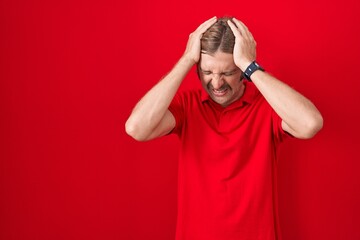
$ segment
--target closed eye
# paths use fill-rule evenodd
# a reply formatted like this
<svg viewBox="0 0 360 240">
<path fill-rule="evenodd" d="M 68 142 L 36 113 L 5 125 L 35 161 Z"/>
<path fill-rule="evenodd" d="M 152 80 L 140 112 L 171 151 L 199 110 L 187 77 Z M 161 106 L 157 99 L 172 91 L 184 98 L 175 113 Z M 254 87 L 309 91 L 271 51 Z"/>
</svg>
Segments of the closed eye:
<svg viewBox="0 0 360 240">
<path fill-rule="evenodd" d="M 231 72 L 224 72 L 223 75 L 226 76 L 231 76 L 236 72 L 233 71 Z"/>
<path fill-rule="evenodd" d="M 227 77 L 232 76 L 239 70 L 237 69 L 234 70 L 226 72 L 220 73 L 219 74 L 224 76 Z M 206 75 L 217 74 L 210 71 L 200 69 L 201 72 L 205 75 Z"/>
<path fill-rule="evenodd" d="M 202 71 L 203 74 L 208 75 L 212 74 L 212 72 L 210 71 Z"/>
<path fill-rule="evenodd" d="M 238 70 L 239 69 L 235 69 L 235 70 L 227 72 L 222 73 L 225 75 L 223 76 L 231 76 L 235 74 Z"/>
</svg>

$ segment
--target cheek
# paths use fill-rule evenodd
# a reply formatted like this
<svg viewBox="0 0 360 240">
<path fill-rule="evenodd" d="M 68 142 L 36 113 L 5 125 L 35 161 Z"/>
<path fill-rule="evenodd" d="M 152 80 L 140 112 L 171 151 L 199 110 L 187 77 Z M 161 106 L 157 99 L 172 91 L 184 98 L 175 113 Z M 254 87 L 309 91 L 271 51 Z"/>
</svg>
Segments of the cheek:
<svg viewBox="0 0 360 240">
<path fill-rule="evenodd" d="M 199 77 L 200 80 L 203 87 L 209 86 L 208 85 L 210 81 L 208 80 L 204 80 L 203 78 Z"/>
<path fill-rule="evenodd" d="M 230 87 L 234 90 L 240 89 L 240 88 L 242 84 L 240 79 L 235 79 L 228 82 L 228 83 Z"/>
</svg>

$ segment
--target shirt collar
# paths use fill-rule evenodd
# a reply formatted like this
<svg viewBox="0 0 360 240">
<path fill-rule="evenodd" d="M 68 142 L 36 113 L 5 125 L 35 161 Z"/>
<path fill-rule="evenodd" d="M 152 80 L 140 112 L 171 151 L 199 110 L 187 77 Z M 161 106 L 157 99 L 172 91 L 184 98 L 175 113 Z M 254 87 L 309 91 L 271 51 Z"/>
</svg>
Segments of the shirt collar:
<svg viewBox="0 0 360 240">
<path fill-rule="evenodd" d="M 242 80 L 244 81 L 245 89 L 243 95 L 237 100 L 226 107 L 224 108 L 229 108 L 240 107 L 246 104 L 250 104 L 254 101 L 255 97 L 259 94 L 259 92 L 256 87 L 253 83 L 246 80 Z M 220 106 L 220 105 L 214 102 L 204 88 L 202 88 L 201 93 L 201 100 L 203 103 L 207 101 L 208 101 Z"/>
</svg>

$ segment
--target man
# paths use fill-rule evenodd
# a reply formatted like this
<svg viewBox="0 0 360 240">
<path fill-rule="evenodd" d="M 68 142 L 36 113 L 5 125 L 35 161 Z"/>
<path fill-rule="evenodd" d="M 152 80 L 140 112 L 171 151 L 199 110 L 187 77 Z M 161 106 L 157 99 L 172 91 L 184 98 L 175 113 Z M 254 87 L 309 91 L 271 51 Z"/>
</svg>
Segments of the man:
<svg viewBox="0 0 360 240">
<path fill-rule="evenodd" d="M 266 72 L 256 61 L 256 42 L 247 27 L 240 21 L 236 19 L 213 17 L 202 24 L 190 35 L 185 52 L 171 71 L 140 100 L 134 109 L 126 124 L 126 132 L 138 141 L 145 141 L 172 133 L 176 134 L 180 137 L 181 143 L 179 166 L 178 216 L 176 236 L 177 240 L 212 240 L 259 239 L 263 240 L 280 239 L 277 211 L 276 170 L 276 149 L 279 143 L 290 135 L 297 138 L 305 139 L 313 137 L 322 127 L 323 121 L 321 114 L 309 100 L 296 91 Z M 176 93 L 187 72 L 197 63 L 198 75 L 204 89 Z"/>
</svg>

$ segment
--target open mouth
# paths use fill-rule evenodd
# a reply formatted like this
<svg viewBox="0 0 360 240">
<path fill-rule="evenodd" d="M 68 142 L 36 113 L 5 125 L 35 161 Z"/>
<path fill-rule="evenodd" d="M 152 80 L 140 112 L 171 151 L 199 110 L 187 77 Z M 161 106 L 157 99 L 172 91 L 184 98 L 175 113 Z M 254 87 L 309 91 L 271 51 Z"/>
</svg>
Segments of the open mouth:
<svg viewBox="0 0 360 240">
<path fill-rule="evenodd" d="M 212 89 L 212 93 L 217 97 L 221 97 L 225 95 L 227 93 L 228 89 L 229 88 L 222 88 L 218 90 L 214 89 Z"/>
</svg>

